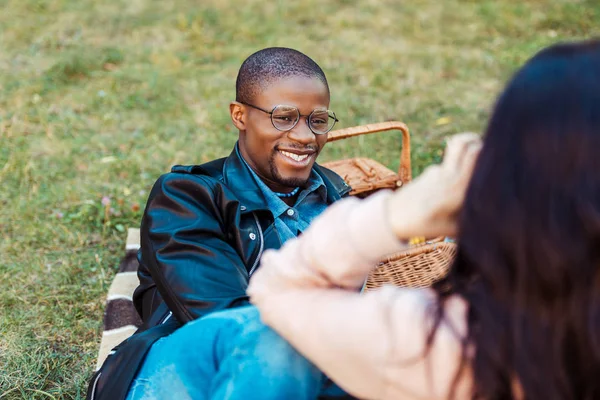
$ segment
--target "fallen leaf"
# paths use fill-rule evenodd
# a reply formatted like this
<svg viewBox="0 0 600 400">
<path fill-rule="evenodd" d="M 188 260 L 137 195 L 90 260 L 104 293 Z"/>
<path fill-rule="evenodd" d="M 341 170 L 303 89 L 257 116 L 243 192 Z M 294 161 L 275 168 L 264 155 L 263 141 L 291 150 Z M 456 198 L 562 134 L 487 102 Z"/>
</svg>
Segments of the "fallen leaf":
<svg viewBox="0 0 600 400">
<path fill-rule="evenodd" d="M 437 119 L 435 123 L 436 127 L 437 126 L 445 125 L 451 123 L 452 119 L 449 117 L 442 117 L 438 119 Z"/>
<path fill-rule="evenodd" d="M 100 162 L 103 163 L 111 163 L 117 160 L 118 159 L 114 156 L 108 156 L 101 158 Z"/>
</svg>

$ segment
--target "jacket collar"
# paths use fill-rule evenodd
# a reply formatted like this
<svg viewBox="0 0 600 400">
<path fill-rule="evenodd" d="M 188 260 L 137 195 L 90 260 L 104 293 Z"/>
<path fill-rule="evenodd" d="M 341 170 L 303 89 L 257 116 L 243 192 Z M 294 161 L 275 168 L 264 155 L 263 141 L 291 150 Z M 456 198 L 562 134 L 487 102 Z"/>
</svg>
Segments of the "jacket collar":
<svg viewBox="0 0 600 400">
<path fill-rule="evenodd" d="M 259 210 L 268 210 L 268 205 L 266 200 L 260 189 L 256 184 L 252 175 L 238 151 L 236 142 L 236 147 L 224 161 L 222 173 L 224 184 L 235 193 L 240 201 L 241 206 L 246 208 L 241 212 L 249 212 Z M 351 189 L 339 176 L 332 171 L 320 166 L 315 163 L 313 169 L 323 180 L 327 189 L 327 203 L 330 204 L 348 193 Z"/>
</svg>

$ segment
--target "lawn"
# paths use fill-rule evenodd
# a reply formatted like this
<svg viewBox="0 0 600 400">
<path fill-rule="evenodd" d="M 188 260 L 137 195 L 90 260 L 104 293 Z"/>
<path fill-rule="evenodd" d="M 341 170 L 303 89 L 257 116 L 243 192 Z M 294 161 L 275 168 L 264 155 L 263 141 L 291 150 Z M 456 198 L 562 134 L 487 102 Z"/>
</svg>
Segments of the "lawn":
<svg viewBox="0 0 600 400">
<path fill-rule="evenodd" d="M 148 191 L 155 179 L 175 163 L 199 163 L 228 154 L 238 135 L 228 117 L 228 104 L 234 97 L 235 76 L 243 59 L 260 48 L 276 45 L 297 48 L 314 58 L 325 69 L 332 91 L 331 107 L 341 120 L 339 127 L 388 120 L 406 121 L 412 132 L 414 175 L 440 158 L 444 135 L 467 130 L 482 132 L 495 97 L 513 71 L 540 48 L 559 41 L 600 35 L 600 3 L 596 0 L 469 0 L 362 1 L 336 0 L 279 1 L 187 0 L 0 0 L 0 313 L 0 399 L 78 399 L 84 397 L 98 347 L 105 294 L 122 255 L 126 228 L 138 226 Z M 400 143 L 398 135 L 385 133 L 366 138 L 331 144 L 323 153 L 322 160 L 361 155 L 373 157 L 397 169 Z"/>
</svg>

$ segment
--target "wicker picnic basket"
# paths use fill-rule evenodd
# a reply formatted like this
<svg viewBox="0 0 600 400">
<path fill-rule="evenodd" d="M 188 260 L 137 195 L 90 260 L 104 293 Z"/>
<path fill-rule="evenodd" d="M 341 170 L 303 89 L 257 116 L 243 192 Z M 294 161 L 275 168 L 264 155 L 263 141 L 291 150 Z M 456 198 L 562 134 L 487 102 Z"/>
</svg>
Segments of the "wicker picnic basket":
<svg viewBox="0 0 600 400">
<path fill-rule="evenodd" d="M 365 285 L 365 291 L 376 289 L 386 284 L 390 284 L 402 287 L 428 287 L 445 276 L 456 254 L 457 246 L 454 242 L 446 242 L 441 239 L 436 239 L 427 243 L 410 247 L 408 250 L 389 256 L 378 265 L 369 275 Z"/>
<path fill-rule="evenodd" d="M 391 121 L 341 129 L 333 131 L 328 134 L 328 142 L 331 142 L 357 136 L 392 130 L 399 130 L 402 134 L 402 147 L 400 157 L 400 164 L 398 172 L 394 172 L 378 162 L 368 158 L 355 158 L 339 160 L 323 163 L 324 166 L 334 171 L 344 179 L 352 188 L 351 196 L 365 197 L 374 192 L 381 189 L 396 189 L 411 180 L 410 135 L 407 127 L 403 122 Z"/>
<path fill-rule="evenodd" d="M 402 145 L 399 171 L 395 173 L 375 160 L 363 158 L 342 159 L 322 164 L 339 174 L 353 189 L 351 195 L 361 197 L 365 197 L 381 189 L 396 189 L 411 181 L 410 137 L 408 128 L 403 122 L 391 121 L 341 129 L 329 133 L 328 142 L 369 134 L 393 130 L 399 130 L 402 134 Z M 443 238 L 434 238 L 423 243 L 411 246 L 408 250 L 389 256 L 378 265 L 369 276 L 365 285 L 365 290 L 372 290 L 388 284 L 404 287 L 427 287 L 445 276 L 456 252 L 456 244 L 444 241 Z"/>
</svg>

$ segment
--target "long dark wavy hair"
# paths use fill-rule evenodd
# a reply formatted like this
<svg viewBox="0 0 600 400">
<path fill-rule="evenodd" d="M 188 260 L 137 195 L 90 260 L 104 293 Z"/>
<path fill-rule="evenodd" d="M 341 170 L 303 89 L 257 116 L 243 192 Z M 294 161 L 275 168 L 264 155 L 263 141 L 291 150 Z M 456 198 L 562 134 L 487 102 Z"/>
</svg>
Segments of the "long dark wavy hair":
<svg viewBox="0 0 600 400">
<path fill-rule="evenodd" d="M 600 399 L 600 40 L 568 44 L 558 44 L 541 51 L 516 73 L 498 100 L 484 137 L 484 143 L 459 217 L 458 254 L 447 278 L 433 286 L 439 296 L 438 322 L 443 316 L 443 302 L 451 295 L 461 296 L 468 304 L 468 333 L 462 349 L 475 349 L 462 363 L 472 371 L 474 384 L 472 399 L 512 399 L 517 391 L 526 399 Z"/>
</svg>

